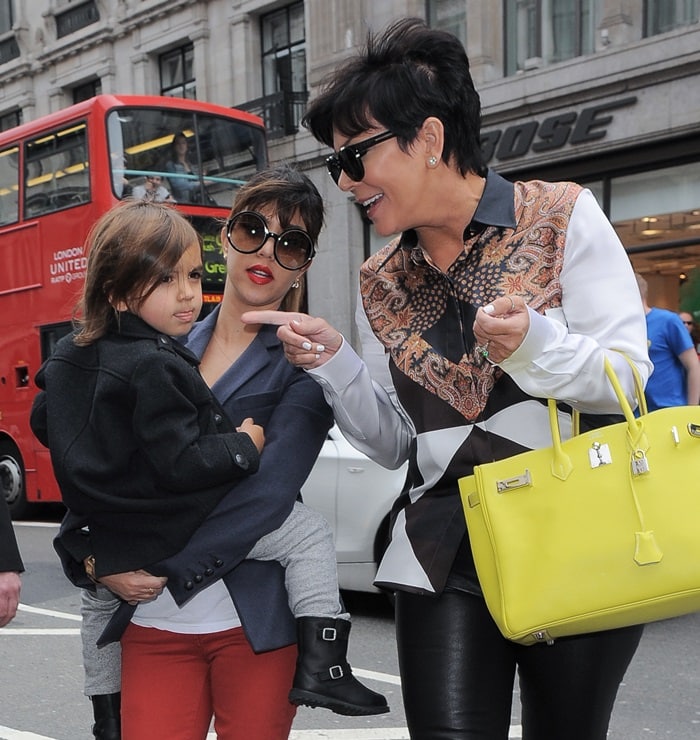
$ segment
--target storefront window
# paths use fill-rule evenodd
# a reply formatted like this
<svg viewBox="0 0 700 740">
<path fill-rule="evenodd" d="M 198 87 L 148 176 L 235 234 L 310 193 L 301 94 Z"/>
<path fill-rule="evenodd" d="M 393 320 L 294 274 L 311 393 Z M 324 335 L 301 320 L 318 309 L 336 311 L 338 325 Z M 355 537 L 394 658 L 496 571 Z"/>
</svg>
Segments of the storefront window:
<svg viewBox="0 0 700 740">
<path fill-rule="evenodd" d="M 652 277 L 655 288 L 664 299 L 657 297 L 656 304 L 676 309 L 679 286 L 696 275 L 700 264 L 700 181 L 697 176 L 698 162 L 610 179 L 611 209 L 610 218 L 637 271 Z"/>
</svg>

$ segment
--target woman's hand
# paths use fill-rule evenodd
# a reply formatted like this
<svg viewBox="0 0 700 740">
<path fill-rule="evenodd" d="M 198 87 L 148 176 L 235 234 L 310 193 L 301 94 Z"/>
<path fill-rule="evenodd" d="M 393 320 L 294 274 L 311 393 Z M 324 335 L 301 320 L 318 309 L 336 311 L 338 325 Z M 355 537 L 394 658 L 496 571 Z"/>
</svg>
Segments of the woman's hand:
<svg viewBox="0 0 700 740">
<path fill-rule="evenodd" d="M 279 326 L 277 336 L 283 344 L 285 355 L 291 364 L 306 369 L 319 367 L 334 355 L 343 343 L 343 336 L 323 319 L 296 312 L 261 310 L 242 313 L 242 322 L 249 324 L 270 324 Z"/>
<path fill-rule="evenodd" d="M 473 327 L 474 334 L 482 353 L 490 362 L 497 364 L 508 358 L 521 344 L 528 331 L 530 322 L 528 310 L 524 300 L 518 296 L 511 297 L 507 296 L 496 299 L 490 304 L 478 309 Z"/>
<path fill-rule="evenodd" d="M 99 578 L 99 583 L 127 602 L 132 605 L 152 600 L 161 594 L 167 582 L 167 578 L 153 575 L 144 570 L 140 570 L 123 573 L 106 575 Z"/>
</svg>

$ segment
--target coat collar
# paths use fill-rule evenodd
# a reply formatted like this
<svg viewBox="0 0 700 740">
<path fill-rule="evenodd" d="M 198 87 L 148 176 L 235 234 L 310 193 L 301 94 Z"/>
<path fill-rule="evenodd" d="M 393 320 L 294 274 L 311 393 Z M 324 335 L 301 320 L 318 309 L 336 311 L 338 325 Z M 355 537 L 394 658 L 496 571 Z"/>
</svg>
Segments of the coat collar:
<svg viewBox="0 0 700 740">
<path fill-rule="evenodd" d="M 130 339 L 153 340 L 159 348 L 169 350 L 186 358 L 191 364 L 198 365 L 200 360 L 177 339 L 156 330 L 136 315 L 128 311 L 118 312 L 108 327 L 110 333 Z"/>
<path fill-rule="evenodd" d="M 270 352 L 280 348 L 280 342 L 276 335 L 276 326 L 264 325 L 257 334 L 255 338 L 238 359 L 213 385 L 212 389 L 223 404 L 225 401 L 271 362 Z M 185 346 L 199 358 L 203 355 L 211 339 L 219 314 L 218 306 L 213 312 L 196 324 L 186 339 Z"/>
</svg>

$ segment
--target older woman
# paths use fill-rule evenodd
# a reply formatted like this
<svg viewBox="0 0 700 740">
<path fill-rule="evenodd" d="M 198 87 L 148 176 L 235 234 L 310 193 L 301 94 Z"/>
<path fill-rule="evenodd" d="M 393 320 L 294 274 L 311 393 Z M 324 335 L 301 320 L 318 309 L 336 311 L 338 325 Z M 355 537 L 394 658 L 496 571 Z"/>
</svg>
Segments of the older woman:
<svg viewBox="0 0 700 740">
<path fill-rule="evenodd" d="M 551 444 L 546 404 L 537 399 L 552 397 L 589 415 L 593 424 L 619 408 L 602 369 L 607 357 L 633 399 L 633 378 L 623 352 L 646 380 L 650 371 L 643 310 L 629 261 L 614 231 L 590 192 L 573 183 L 509 182 L 485 167 L 479 145 L 480 105 L 463 46 L 456 38 L 414 19 L 402 19 L 341 66 L 307 111 L 305 122 L 316 138 L 336 151 L 326 160 L 329 173 L 340 189 L 352 195 L 381 235 L 401 234 L 362 266 L 357 314 L 364 362 L 324 319 L 262 311 L 247 315 L 245 320 L 277 322 L 290 362 L 307 369 L 320 382 L 344 433 L 362 451 L 391 468 L 409 459 L 409 484 L 394 508 L 392 538 L 377 574 L 378 584 L 396 591 L 396 625 L 404 702 L 411 739 L 507 738 L 515 670 L 519 673 L 523 737 L 539 740 L 604 740 L 619 682 L 640 642 L 641 626 L 559 640 L 552 645 L 522 646 L 503 638 L 487 611 L 473 563 L 457 483 L 478 464 Z"/>
</svg>

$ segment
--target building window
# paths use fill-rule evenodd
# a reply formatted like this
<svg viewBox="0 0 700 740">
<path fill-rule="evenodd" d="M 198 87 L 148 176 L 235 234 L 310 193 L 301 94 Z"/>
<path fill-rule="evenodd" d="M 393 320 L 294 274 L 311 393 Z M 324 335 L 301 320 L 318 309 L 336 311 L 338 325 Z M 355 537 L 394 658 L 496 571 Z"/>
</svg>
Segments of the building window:
<svg viewBox="0 0 700 740">
<path fill-rule="evenodd" d="M 73 103 L 78 103 L 91 98 L 102 93 L 101 83 L 100 79 L 87 82 L 77 86 L 72 89 Z"/>
<path fill-rule="evenodd" d="M 57 38 L 61 38 L 81 29 L 100 20 L 99 11 L 94 0 L 89 1 L 67 9 L 55 15 Z"/>
<path fill-rule="evenodd" d="M 266 123 L 270 129 L 282 128 L 286 134 L 296 132 L 307 98 L 306 60 L 304 10 L 304 2 L 296 2 L 261 17 L 263 86 L 264 97 L 277 96 L 280 104 L 270 109 L 272 119 Z"/>
<path fill-rule="evenodd" d="M 161 55 L 159 59 L 161 96 L 178 97 L 196 99 L 196 85 L 194 75 L 194 45 L 190 43 Z"/>
<path fill-rule="evenodd" d="M 12 111 L 0 114 L 0 131 L 5 131 L 21 124 L 22 122 L 22 113 L 20 108 Z"/>
<path fill-rule="evenodd" d="M 466 12 L 466 3 L 462 0 L 426 0 L 426 17 L 431 27 L 449 32 L 458 38 L 466 48 L 467 43 L 466 34 L 467 27 Z"/>
<path fill-rule="evenodd" d="M 13 5 L 12 0 L 0 0 L 0 36 L 12 33 L 14 19 L 13 12 Z M 16 39 L 13 35 L 5 37 L 0 43 L 0 65 L 20 57 L 20 50 Z"/>
<path fill-rule="evenodd" d="M 597 0 L 505 0 L 506 56 L 505 62 L 506 76 L 594 52 L 597 7 Z"/>
<path fill-rule="evenodd" d="M 645 36 L 647 37 L 673 30 L 680 27 L 696 23 L 700 20 L 700 0 L 646 0 L 644 12 L 645 24 Z"/>
<path fill-rule="evenodd" d="M 10 32 L 13 26 L 13 5 L 12 0 L 0 0 L 0 34 L 4 34 Z"/>
</svg>

